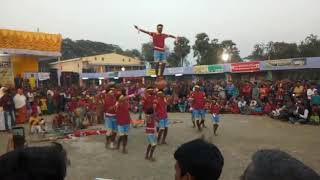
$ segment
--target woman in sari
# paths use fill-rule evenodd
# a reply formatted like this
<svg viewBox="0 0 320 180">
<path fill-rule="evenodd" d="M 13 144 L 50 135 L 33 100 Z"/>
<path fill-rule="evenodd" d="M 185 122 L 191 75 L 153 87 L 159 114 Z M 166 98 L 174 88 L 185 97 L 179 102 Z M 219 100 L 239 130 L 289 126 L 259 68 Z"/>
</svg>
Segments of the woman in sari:
<svg viewBox="0 0 320 180">
<path fill-rule="evenodd" d="M 13 98 L 16 111 L 16 123 L 18 124 L 22 124 L 26 122 L 27 118 L 27 113 L 26 102 L 26 98 L 24 94 L 22 89 L 18 89 L 17 93 Z"/>
</svg>

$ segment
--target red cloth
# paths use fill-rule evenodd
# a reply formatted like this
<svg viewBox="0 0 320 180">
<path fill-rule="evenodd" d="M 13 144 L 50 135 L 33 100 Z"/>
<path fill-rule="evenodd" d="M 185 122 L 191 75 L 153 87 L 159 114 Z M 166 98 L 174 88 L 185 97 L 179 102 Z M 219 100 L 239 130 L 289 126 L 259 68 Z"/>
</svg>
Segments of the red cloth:
<svg viewBox="0 0 320 180">
<path fill-rule="evenodd" d="M 115 110 L 114 108 L 110 108 L 114 106 L 115 106 L 116 102 L 116 98 L 115 96 L 111 96 L 107 95 L 104 100 L 104 112 L 107 113 L 111 114 L 115 114 Z"/>
<path fill-rule="evenodd" d="M 147 109 L 152 108 L 153 108 L 154 100 L 155 102 L 155 96 L 153 95 L 147 94 L 143 97 L 142 102 L 143 106 L 143 110 L 146 112 Z"/>
<path fill-rule="evenodd" d="M 218 104 L 211 104 L 210 109 L 211 113 L 215 114 L 219 114 L 221 109 L 220 105 Z"/>
<path fill-rule="evenodd" d="M 95 103 L 89 103 L 88 109 L 91 111 L 96 111 L 97 107 Z"/>
<path fill-rule="evenodd" d="M 130 124 L 130 115 L 129 111 L 130 107 L 129 103 L 126 101 L 119 103 L 116 109 L 116 116 L 118 125 L 121 125 L 119 126 Z"/>
<path fill-rule="evenodd" d="M 204 109 L 205 105 L 205 93 L 200 91 L 197 92 L 196 90 L 195 92 L 193 92 L 191 96 L 193 99 L 192 107 L 195 109 Z"/>
<path fill-rule="evenodd" d="M 150 35 L 151 37 L 152 35 L 153 41 L 154 49 L 160 51 L 164 52 L 165 51 L 164 46 L 165 48 L 165 39 L 169 36 L 165 34 L 160 33 L 162 34 L 160 34 L 155 32 L 151 32 Z"/>
<path fill-rule="evenodd" d="M 146 133 L 151 134 L 155 133 L 155 122 L 154 117 L 149 117 L 151 118 L 147 120 L 146 123 Z"/>
<path fill-rule="evenodd" d="M 74 111 L 77 107 L 77 101 L 75 100 L 71 100 L 68 104 L 68 109 L 70 112 L 74 112 Z"/>
<path fill-rule="evenodd" d="M 162 119 L 164 119 L 168 117 L 167 114 L 167 103 L 164 97 L 157 97 L 154 103 L 155 103 L 156 108 L 155 109 L 157 117 L 157 118 Z"/>
<path fill-rule="evenodd" d="M 237 103 L 234 102 L 230 104 L 230 109 L 231 113 L 236 114 L 240 113 L 240 110 L 237 104 Z"/>
</svg>

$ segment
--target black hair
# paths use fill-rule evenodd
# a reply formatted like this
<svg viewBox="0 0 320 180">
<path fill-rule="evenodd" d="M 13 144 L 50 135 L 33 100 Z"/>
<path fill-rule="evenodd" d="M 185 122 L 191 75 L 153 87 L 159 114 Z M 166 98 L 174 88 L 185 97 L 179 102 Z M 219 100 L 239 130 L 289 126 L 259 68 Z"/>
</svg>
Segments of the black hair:
<svg viewBox="0 0 320 180">
<path fill-rule="evenodd" d="M 315 171 L 287 153 L 279 150 L 259 150 L 253 155 L 251 164 L 247 168 L 241 178 L 241 180 L 271 180 L 269 179 L 276 180 L 319 180 L 320 177 Z"/>
<path fill-rule="evenodd" d="M 148 108 L 146 111 L 147 116 L 148 115 L 152 115 L 154 112 L 153 108 Z"/>
<path fill-rule="evenodd" d="M 30 147 L 22 149 L 18 149 L 7 153 L 1 156 L 0 157 L 0 174 L 1 180 L 43 180 L 41 179 L 50 180 L 64 180 L 66 175 L 67 157 L 66 152 L 61 144 L 55 143 L 49 146 L 35 147 Z"/>
<path fill-rule="evenodd" d="M 160 27 L 158 26 L 163 27 L 163 24 L 158 24 L 157 27 Z"/>
<path fill-rule="evenodd" d="M 181 170 L 181 174 L 182 176 L 188 173 L 196 179 L 194 180 L 216 180 L 220 177 L 224 163 L 224 159 L 219 149 L 213 144 L 209 143 L 202 139 L 196 139 L 182 145 L 178 148 L 174 154 L 174 158 L 175 158 Z"/>
</svg>

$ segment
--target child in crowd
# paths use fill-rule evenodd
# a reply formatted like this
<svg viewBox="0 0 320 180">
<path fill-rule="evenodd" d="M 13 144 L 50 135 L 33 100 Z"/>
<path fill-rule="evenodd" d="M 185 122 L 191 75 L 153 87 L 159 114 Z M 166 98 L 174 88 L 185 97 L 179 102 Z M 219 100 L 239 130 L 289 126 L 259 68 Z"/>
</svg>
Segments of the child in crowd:
<svg viewBox="0 0 320 180">
<path fill-rule="evenodd" d="M 216 100 L 212 100 L 212 102 L 210 106 L 210 113 L 212 114 L 213 130 L 215 136 L 217 136 L 217 130 L 219 126 L 220 119 L 220 115 L 221 107 L 219 104 L 217 104 Z"/>
<path fill-rule="evenodd" d="M 146 153 L 145 158 L 146 160 L 155 161 L 155 159 L 153 156 L 153 154 L 155 150 L 157 143 L 155 123 L 155 119 L 154 112 L 153 108 L 149 108 L 146 112 L 146 131 L 147 139 L 149 144 L 148 144 Z"/>
<path fill-rule="evenodd" d="M 37 112 L 32 112 L 31 117 L 29 119 L 29 131 L 31 134 L 38 133 L 44 133 L 46 132 L 45 123 L 44 119 L 43 119 L 39 117 Z"/>
<path fill-rule="evenodd" d="M 40 108 L 43 115 L 49 114 L 48 113 L 47 100 L 45 96 L 41 96 L 40 101 Z"/>
</svg>

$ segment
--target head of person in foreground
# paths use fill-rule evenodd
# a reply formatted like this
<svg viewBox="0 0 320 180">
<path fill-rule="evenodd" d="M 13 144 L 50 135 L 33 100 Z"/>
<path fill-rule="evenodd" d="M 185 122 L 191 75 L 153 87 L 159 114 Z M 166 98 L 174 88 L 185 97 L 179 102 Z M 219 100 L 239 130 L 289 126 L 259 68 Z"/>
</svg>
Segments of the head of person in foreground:
<svg viewBox="0 0 320 180">
<path fill-rule="evenodd" d="M 240 179 L 243 180 L 320 180 L 320 177 L 315 171 L 287 153 L 279 150 L 259 150 L 252 156 L 252 162 L 248 166 L 243 174 Z"/>
<path fill-rule="evenodd" d="M 67 156 L 65 151 L 61 144 L 53 143 L 52 145 L 39 147 L 29 147 L 12 151 L 0 156 L 0 179 L 3 180 L 64 180 L 66 175 L 67 165 Z"/>
<path fill-rule="evenodd" d="M 181 145 L 174 154 L 174 157 L 176 161 L 175 168 L 175 180 L 218 180 L 221 174 L 224 163 L 224 159 L 219 149 L 213 144 L 207 142 L 203 139 L 196 139 Z"/>
</svg>

